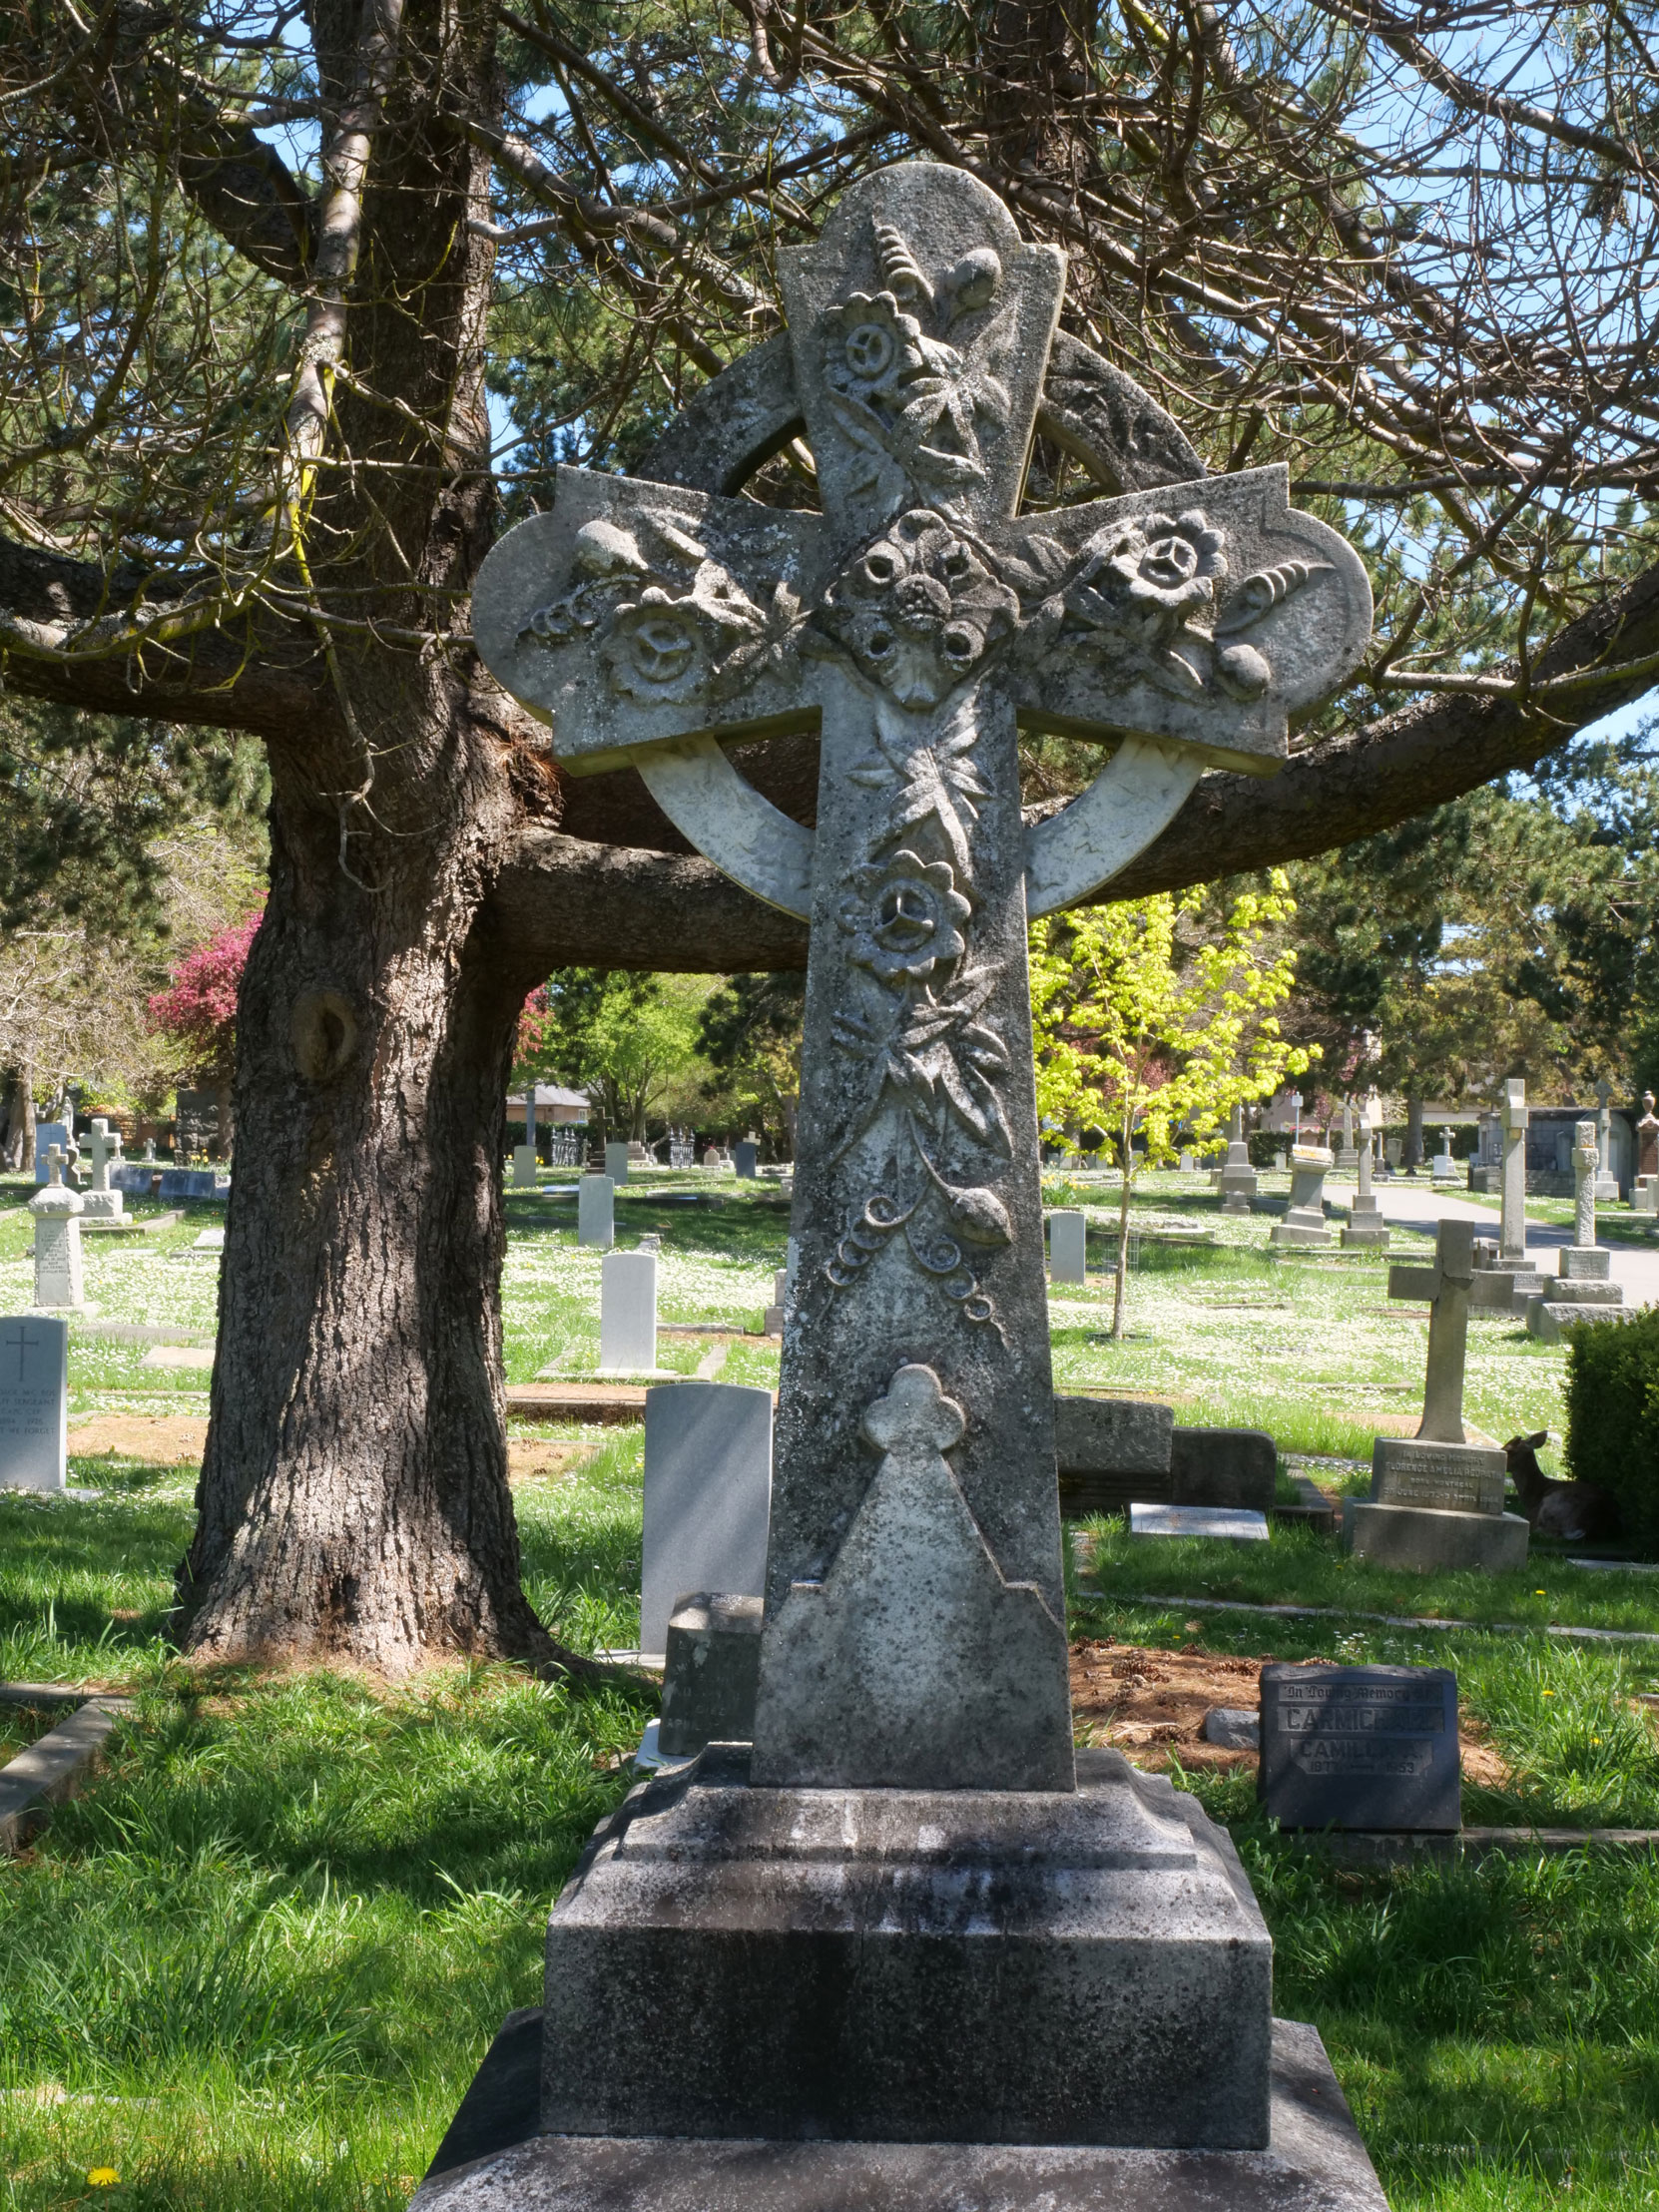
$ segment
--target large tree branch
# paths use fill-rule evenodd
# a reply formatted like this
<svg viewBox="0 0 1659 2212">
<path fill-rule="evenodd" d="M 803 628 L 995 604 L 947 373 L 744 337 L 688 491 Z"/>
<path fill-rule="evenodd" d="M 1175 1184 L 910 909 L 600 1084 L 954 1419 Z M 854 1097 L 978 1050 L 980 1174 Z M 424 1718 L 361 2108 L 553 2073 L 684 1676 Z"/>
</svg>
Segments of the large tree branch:
<svg viewBox="0 0 1659 2212">
<path fill-rule="evenodd" d="M 98 625 L 121 620 L 139 600 L 163 616 L 187 605 L 187 588 L 136 570 L 111 572 L 0 537 L 0 678 L 11 689 L 88 712 L 145 713 L 203 726 L 243 730 L 277 742 L 333 721 L 338 711 L 314 635 L 255 618 L 188 629 L 173 637 L 154 634 L 125 652 L 94 651 L 85 641 Z"/>
</svg>

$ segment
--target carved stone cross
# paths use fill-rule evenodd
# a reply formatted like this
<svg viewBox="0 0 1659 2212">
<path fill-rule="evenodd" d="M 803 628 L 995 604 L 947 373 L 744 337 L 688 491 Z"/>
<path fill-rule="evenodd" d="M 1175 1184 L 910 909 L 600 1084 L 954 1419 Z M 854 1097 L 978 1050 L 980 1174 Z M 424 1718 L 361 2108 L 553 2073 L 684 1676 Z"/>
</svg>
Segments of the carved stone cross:
<svg viewBox="0 0 1659 2212">
<path fill-rule="evenodd" d="M 1471 1308 L 1509 1312 L 1512 1302 L 1511 1278 L 1507 1274 L 1473 1268 L 1473 1223 L 1443 1218 L 1438 1224 L 1435 1259 L 1431 1265 L 1394 1265 L 1389 1268 L 1387 1290 L 1389 1298 L 1431 1302 L 1423 1410 L 1417 1438 L 1460 1445 L 1466 1441 L 1462 1413 L 1468 1316 Z"/>
<path fill-rule="evenodd" d="M 1364 566 L 1335 531 L 1289 507 L 1287 472 L 1275 467 L 1021 515 L 1020 502 L 1065 280 L 1061 253 L 1025 243 L 997 198 L 962 172 L 919 163 L 887 169 L 847 192 L 818 246 L 779 254 L 799 421 L 816 463 L 823 513 L 561 468 L 551 511 L 514 529 L 483 565 L 473 605 L 478 648 L 507 689 L 551 723 L 557 758 L 573 774 L 631 763 L 691 841 L 742 885 L 812 922 L 796 1184 L 797 1290 L 783 1357 L 754 1777 L 758 1784 L 1073 1788 L 1025 939 L 1027 916 L 1076 901 L 1108 879 L 1172 818 L 1207 763 L 1271 774 L 1286 754 L 1288 718 L 1328 695 L 1359 663 L 1372 608 Z M 809 729 L 822 737 L 817 831 L 796 825 L 743 783 L 721 749 L 726 741 Z M 1112 751 L 1085 795 L 1028 836 L 1019 806 L 1020 731 L 1068 733 Z M 927 1498 L 934 1543 L 909 1546 L 904 1575 L 856 1573 L 870 1521 L 914 1531 Z M 1145 420 L 1159 410 L 1069 338 L 1069 370 Z M 727 373 L 736 416 L 760 410 L 761 370 Z M 941 1414 L 905 1443 L 894 1405 L 909 1418 L 929 1388 Z M 715 480 L 742 489 L 736 450 Z"/>
</svg>

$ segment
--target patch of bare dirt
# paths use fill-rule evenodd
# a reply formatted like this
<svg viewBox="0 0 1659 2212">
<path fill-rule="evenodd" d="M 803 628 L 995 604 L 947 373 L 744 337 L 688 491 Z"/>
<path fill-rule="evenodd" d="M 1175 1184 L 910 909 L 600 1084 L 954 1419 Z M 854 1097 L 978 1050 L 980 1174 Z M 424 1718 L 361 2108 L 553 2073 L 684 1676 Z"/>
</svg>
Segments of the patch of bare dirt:
<svg viewBox="0 0 1659 2212">
<path fill-rule="evenodd" d="M 1134 1764 L 1154 1772 L 1167 1768 L 1173 1754 L 1184 1769 L 1224 1772 L 1257 1766 L 1256 1752 L 1223 1749 L 1202 1740 L 1204 1714 L 1216 1706 L 1258 1711 L 1260 1668 L 1274 1662 L 1272 1653 L 1248 1659 L 1196 1649 L 1164 1650 L 1107 1641 L 1081 1641 L 1071 1646 L 1070 1673 L 1074 1718 L 1082 1741 L 1122 1750 Z M 1506 1786 L 1510 1773 L 1479 1723 L 1460 1718 L 1459 1741 L 1463 1779 L 1488 1789 Z"/>
<path fill-rule="evenodd" d="M 99 1415 L 82 1420 L 68 1428 L 69 1453 L 78 1457 L 116 1456 L 154 1465 L 201 1466 L 207 1435 L 207 1418 L 193 1415 L 131 1413 Z M 595 1447 L 587 1442 L 538 1438 L 513 1438 L 508 1443 L 509 1479 L 515 1481 L 562 1476 Z"/>
<path fill-rule="evenodd" d="M 205 1417 L 173 1414 L 151 1415 L 133 1413 L 100 1415 L 77 1422 L 68 1428 L 68 1451 L 75 1456 L 113 1455 L 160 1465 L 190 1464 L 200 1468 L 209 1426 Z"/>
</svg>

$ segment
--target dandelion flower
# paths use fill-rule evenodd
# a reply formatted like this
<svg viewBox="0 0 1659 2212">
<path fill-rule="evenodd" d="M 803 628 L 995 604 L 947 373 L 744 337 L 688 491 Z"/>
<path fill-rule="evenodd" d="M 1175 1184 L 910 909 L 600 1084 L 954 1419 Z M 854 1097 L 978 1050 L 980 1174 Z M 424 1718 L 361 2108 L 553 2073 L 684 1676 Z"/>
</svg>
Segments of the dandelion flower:
<svg viewBox="0 0 1659 2212">
<path fill-rule="evenodd" d="M 88 2170 L 86 2177 L 88 2184 L 95 2187 L 106 2187 L 119 2185 L 121 2177 L 117 2169 L 107 2166 L 99 2166 Z"/>
</svg>

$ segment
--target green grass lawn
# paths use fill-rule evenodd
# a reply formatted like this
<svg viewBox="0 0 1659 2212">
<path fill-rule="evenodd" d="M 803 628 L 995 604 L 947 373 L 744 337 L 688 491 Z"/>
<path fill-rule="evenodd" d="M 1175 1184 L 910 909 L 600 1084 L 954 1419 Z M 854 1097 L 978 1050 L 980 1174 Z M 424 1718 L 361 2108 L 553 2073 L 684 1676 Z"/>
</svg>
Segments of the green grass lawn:
<svg viewBox="0 0 1659 2212">
<path fill-rule="evenodd" d="M 165 1641 L 172 1569 L 188 1538 L 192 1482 L 186 1470 L 102 1457 L 76 1464 L 93 1503 L 0 1497 L 0 1676 L 120 1685 L 139 1698 L 94 1789 L 61 1811 L 25 1860 L 0 1863 L 0 2212 L 49 2212 L 90 2203 L 174 2212 L 371 2212 L 405 2202 L 502 2014 L 538 1997 L 544 1915 L 594 1823 L 619 1797 L 647 1709 L 627 1687 L 576 1694 L 507 1666 L 444 1669 L 395 1692 L 327 1676 L 187 1675 Z M 1659 1864 L 1604 1853 L 1371 1874 L 1335 1869 L 1261 1821 L 1247 1780 L 1180 1777 L 1232 1826 L 1276 1939 L 1277 2010 L 1320 2025 L 1396 2211 L 1659 2203 Z M 1505 1789 L 1466 1793 L 1470 1822 L 1659 1827 L 1659 1766 L 1650 1716 L 1632 1701 L 1659 1683 L 1659 1644 L 1568 1644 L 1541 1633 L 1547 1624 L 1659 1628 L 1659 1576 L 1593 1575 L 1540 1555 L 1521 1576 L 1415 1578 L 1353 1565 L 1307 1531 L 1277 1531 L 1268 1547 L 1139 1546 L 1101 1527 L 1092 1586 L 1072 1576 L 1074 1632 L 1259 1655 L 1446 1664 L 1510 1772 Z M 1103 1282 L 1053 1310 L 1061 1385 L 1179 1390 L 1182 1420 L 1262 1420 L 1289 1450 L 1364 1454 L 1370 1414 L 1412 1407 L 1421 1381 L 1422 1323 L 1383 1311 L 1380 1265 L 1266 1258 L 1263 1222 L 1227 1223 L 1181 1190 L 1147 1192 L 1127 1343 L 1106 1343 Z M 580 1648 L 633 1642 L 638 1620 L 641 1452 L 638 1430 L 597 1434 L 572 1473 L 515 1484 L 529 1591 L 554 1632 Z M 730 1186 L 718 1211 L 628 1200 L 618 1230 L 662 1229 L 665 1318 L 757 1321 L 788 1232 L 784 1213 Z M 592 1362 L 598 1267 L 545 1200 L 512 1202 L 506 1297 L 509 1376 Z M 1471 1345 L 1471 1416 L 1499 1435 L 1558 1419 L 1561 1357 L 1482 1322 Z M 168 1256 L 194 1242 L 194 1220 L 158 1252 L 97 1253 L 95 1297 L 113 1318 L 212 1317 L 213 1263 Z M 148 1374 L 76 1331 L 73 1378 L 78 1410 L 204 1408 L 206 1376 Z M 1188 1611 L 1191 1597 L 1334 1605 L 1337 1620 Z M 0 1213 L 0 1298 L 26 1281 L 18 1224 Z M 1370 1610 L 1473 1622 L 1457 1631 L 1395 1630 L 1359 1618 Z M 735 1346 L 728 1377 L 771 1381 L 776 1351 Z M 1159 1233 L 1218 1232 L 1215 1251 L 1157 1246 Z M 0 1752 L 39 1729 L 0 1710 Z"/>
</svg>

